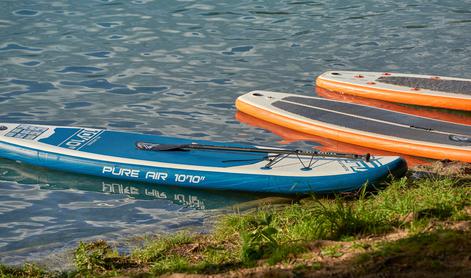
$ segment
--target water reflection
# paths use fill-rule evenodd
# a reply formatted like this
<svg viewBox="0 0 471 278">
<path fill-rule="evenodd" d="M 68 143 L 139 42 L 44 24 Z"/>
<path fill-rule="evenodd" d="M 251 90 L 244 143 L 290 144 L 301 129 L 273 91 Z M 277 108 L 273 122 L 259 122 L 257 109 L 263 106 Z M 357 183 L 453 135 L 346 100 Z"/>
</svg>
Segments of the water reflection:
<svg viewBox="0 0 471 278">
<path fill-rule="evenodd" d="M 184 228 L 203 229 L 207 219 L 224 211 L 233 212 L 234 205 L 258 199 L 262 196 L 232 192 L 227 193 L 125 182 L 53 171 L 7 160 L 0 159 L 0 254 L 0 262 L 16 264 L 26 260 L 34 260 L 64 249 L 75 247 L 79 240 L 105 239 L 118 242 L 129 237 L 151 233 L 171 233 Z"/>
<path fill-rule="evenodd" d="M 76 190 L 84 192 L 95 192 L 107 194 L 114 194 L 129 198 L 143 200 L 165 200 L 184 207 L 200 210 L 206 210 L 222 208 L 263 197 L 263 195 L 258 195 L 240 192 L 228 192 L 189 189 L 169 186 L 165 186 L 108 179 L 90 176 L 60 172 L 23 164 L 8 160 L 0 159 L 0 180 L 14 182 L 24 185 L 38 185 L 41 190 Z"/>
</svg>

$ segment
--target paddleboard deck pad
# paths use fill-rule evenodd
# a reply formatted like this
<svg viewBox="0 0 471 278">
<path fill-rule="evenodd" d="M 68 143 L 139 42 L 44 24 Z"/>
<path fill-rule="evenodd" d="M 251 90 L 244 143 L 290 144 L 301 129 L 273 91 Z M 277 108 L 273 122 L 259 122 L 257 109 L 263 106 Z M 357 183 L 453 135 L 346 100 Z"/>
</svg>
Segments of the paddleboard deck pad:
<svg viewBox="0 0 471 278">
<path fill-rule="evenodd" d="M 316 80 L 316 86 L 332 91 L 380 100 L 409 104 L 442 108 L 458 110 L 471 111 L 471 79 L 467 79 L 450 77 L 395 73 L 343 71 L 330 71 L 322 74 Z"/>
<path fill-rule="evenodd" d="M 302 132 L 361 146 L 424 157 L 439 159 L 447 159 L 471 162 L 471 126 L 441 121 L 368 106 L 314 97 L 264 91 L 255 91 L 237 98 L 236 107 L 243 112 L 270 122 Z"/>
<path fill-rule="evenodd" d="M 110 178 L 193 188 L 263 192 L 283 194 L 298 194 L 340 192 L 356 190 L 367 182 L 374 183 L 382 180 L 391 173 L 398 175 L 404 174 L 406 167 L 404 160 L 398 157 L 372 157 L 368 160 L 337 157 L 303 156 L 296 154 L 280 154 L 273 148 L 273 153 L 250 151 L 238 151 L 218 150 L 217 147 L 233 148 L 262 149 L 255 146 L 166 137 L 160 136 L 89 128 L 19 124 L 0 124 L 0 156 L 6 158 L 53 169 Z M 210 145 L 216 149 L 188 149 L 176 147 L 158 151 L 154 146 L 186 146 L 188 145 Z"/>
</svg>

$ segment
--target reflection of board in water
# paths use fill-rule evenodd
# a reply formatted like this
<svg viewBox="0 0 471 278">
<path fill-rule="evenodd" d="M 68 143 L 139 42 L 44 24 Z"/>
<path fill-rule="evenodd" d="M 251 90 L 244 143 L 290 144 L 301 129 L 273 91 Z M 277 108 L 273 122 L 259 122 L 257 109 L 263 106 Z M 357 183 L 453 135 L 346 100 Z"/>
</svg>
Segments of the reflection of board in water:
<svg viewBox="0 0 471 278">
<path fill-rule="evenodd" d="M 23 184 L 39 184 L 41 189 L 52 190 L 62 190 L 73 189 L 82 191 L 106 193 L 107 194 L 117 194 L 136 199 L 153 200 L 166 200 L 185 207 L 204 210 L 222 208 L 257 199 L 263 197 L 260 195 L 249 194 L 238 192 L 228 192 L 224 193 L 205 190 L 197 190 L 168 186 L 161 186 L 135 182 L 119 181 L 91 176 L 81 175 L 56 171 L 28 165 L 24 165 L 8 160 L 0 159 L 0 180 L 17 182 Z"/>
</svg>

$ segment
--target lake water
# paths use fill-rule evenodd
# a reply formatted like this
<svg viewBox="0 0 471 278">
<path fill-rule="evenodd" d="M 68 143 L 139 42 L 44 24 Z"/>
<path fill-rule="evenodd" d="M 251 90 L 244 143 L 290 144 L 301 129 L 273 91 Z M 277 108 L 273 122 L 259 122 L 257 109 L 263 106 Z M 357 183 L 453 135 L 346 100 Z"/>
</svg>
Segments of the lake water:
<svg viewBox="0 0 471 278">
<path fill-rule="evenodd" d="M 471 77 L 471 1 L 375 1 L 371 0 L 289 1 L 163 1 L 139 0 L 25 1 L 1 0 L 0 5 L 0 122 L 24 122 L 44 124 L 88 126 L 202 139 L 245 142 L 266 145 L 277 145 L 281 139 L 268 131 L 239 122 L 235 117 L 234 101 L 239 95 L 255 89 L 265 89 L 311 95 L 315 94 L 313 83 L 316 76 L 330 69 L 344 70 L 391 71 L 466 77 Z M 202 191 L 189 191 L 167 187 L 152 187 L 53 172 L 0 160 L 0 263 L 19 263 L 62 251 L 74 246 L 78 241 L 99 238 L 119 241 L 129 236 L 147 233 L 171 233 L 183 228 L 192 227 L 204 231 L 207 218 L 223 208 L 260 197 L 244 194 L 226 194 Z M 296 146 L 304 147 L 316 143 L 294 142 Z"/>
</svg>

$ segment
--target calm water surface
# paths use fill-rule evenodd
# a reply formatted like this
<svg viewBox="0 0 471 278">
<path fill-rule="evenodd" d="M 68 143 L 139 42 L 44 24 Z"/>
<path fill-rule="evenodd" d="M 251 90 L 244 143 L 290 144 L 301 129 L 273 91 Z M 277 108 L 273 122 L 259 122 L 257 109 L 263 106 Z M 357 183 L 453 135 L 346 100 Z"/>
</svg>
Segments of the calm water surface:
<svg viewBox="0 0 471 278">
<path fill-rule="evenodd" d="M 375 1 L 371 0 L 289 1 L 164 1 L 138 0 L 26 1 L 0 0 L 0 122 L 20 122 L 97 127 L 223 141 L 237 141 L 276 146 L 280 138 L 264 130 L 241 123 L 235 119 L 234 99 L 238 96 L 254 89 L 266 89 L 312 95 L 314 76 L 331 69 L 410 72 L 465 77 L 471 77 L 471 1 Z M 98 238 L 117 240 L 136 234 L 151 232 L 169 233 L 188 226 L 206 230 L 205 220 L 214 210 L 259 197 L 243 194 L 227 194 L 130 184 L 47 171 L 0 160 L 0 262 L 19 263 L 73 247 L 77 241 Z"/>
</svg>

